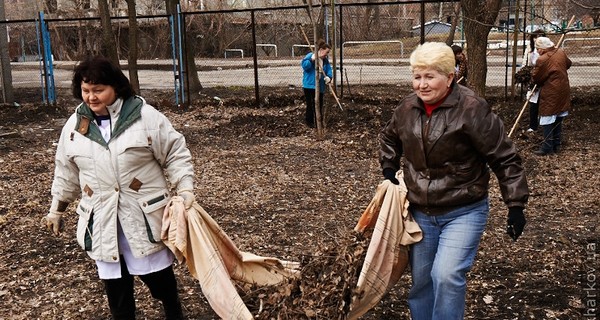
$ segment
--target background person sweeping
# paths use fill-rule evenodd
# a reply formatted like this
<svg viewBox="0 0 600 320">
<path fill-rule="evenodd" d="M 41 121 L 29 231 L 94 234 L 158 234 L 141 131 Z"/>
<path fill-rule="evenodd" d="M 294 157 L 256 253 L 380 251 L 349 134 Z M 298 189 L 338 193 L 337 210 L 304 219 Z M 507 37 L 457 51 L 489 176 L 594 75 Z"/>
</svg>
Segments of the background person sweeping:
<svg viewBox="0 0 600 320">
<path fill-rule="evenodd" d="M 315 79 L 315 72 L 320 72 L 319 81 L 319 108 L 322 110 L 326 86 L 331 80 L 332 76 L 332 68 L 328 59 L 328 55 L 331 49 L 330 45 L 326 43 L 322 38 L 317 43 L 317 58 L 312 52 L 307 54 L 303 59 L 301 63 L 303 71 L 303 80 L 302 82 L 306 105 L 305 121 L 308 126 L 314 128 L 315 126 L 315 96 L 316 92 Z"/>
<path fill-rule="evenodd" d="M 380 133 L 380 162 L 385 178 L 397 184 L 396 173 L 400 168 L 402 157 L 404 179 L 408 192 L 409 210 L 422 231 L 422 240 L 410 246 L 409 255 L 413 283 L 408 296 L 408 301 L 412 320 L 458 320 L 464 317 L 466 286 L 466 274 L 472 267 L 481 237 L 485 229 L 489 211 L 488 193 L 491 169 L 497 177 L 503 199 L 508 208 L 507 231 L 510 237 L 515 240 L 520 236 L 526 223 L 524 210 L 529 194 L 524 168 L 514 145 L 505 132 L 502 120 L 493 112 L 488 104 L 471 90 L 456 83 L 454 71 L 455 60 L 453 50 L 444 43 L 424 43 L 416 48 L 410 56 L 413 93 L 404 98 Z"/>
<path fill-rule="evenodd" d="M 463 85 L 468 86 L 467 78 L 468 76 L 468 67 L 467 62 L 468 64 L 467 58 L 464 52 L 462 47 L 457 45 L 452 45 L 451 47 L 454 53 L 455 57 L 455 81 L 459 84 Z"/>
</svg>

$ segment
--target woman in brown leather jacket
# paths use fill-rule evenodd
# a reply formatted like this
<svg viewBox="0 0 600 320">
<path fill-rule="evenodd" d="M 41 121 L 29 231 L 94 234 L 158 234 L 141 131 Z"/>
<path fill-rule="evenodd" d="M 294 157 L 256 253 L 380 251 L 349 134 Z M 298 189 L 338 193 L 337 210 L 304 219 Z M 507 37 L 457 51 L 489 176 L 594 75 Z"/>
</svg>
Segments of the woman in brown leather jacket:
<svg viewBox="0 0 600 320">
<path fill-rule="evenodd" d="M 465 306 L 466 274 L 471 268 L 487 221 L 489 210 L 488 190 L 491 169 L 497 176 L 503 199 L 509 210 L 507 233 L 515 240 L 521 235 L 526 221 L 523 213 L 528 197 L 528 187 L 521 159 L 504 129 L 503 123 L 486 102 L 471 90 L 456 83 L 454 74 L 455 58 L 452 49 L 443 43 L 423 43 L 411 55 L 412 84 L 414 92 L 403 99 L 380 134 L 380 161 L 384 177 L 396 183 L 395 172 L 400 169 L 401 157 L 405 183 L 408 189 L 409 210 L 423 231 L 423 240 L 410 247 L 410 260 L 413 283 L 409 295 L 408 302 L 412 319 L 463 319 Z"/>
</svg>

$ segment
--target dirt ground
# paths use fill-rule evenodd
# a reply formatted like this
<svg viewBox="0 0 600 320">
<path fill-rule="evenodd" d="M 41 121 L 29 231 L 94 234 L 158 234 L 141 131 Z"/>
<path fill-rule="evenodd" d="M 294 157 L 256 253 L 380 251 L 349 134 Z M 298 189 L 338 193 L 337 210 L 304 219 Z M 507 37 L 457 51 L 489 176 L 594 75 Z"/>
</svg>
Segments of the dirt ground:
<svg viewBox="0 0 600 320">
<path fill-rule="evenodd" d="M 373 196 L 375 188 L 382 180 L 377 158 L 378 132 L 406 91 L 399 87 L 372 87 L 352 90 L 343 100 L 343 112 L 329 96 L 328 128 L 324 137 L 317 137 L 316 132 L 303 124 L 304 106 L 299 88 L 272 90 L 259 107 L 253 105 L 253 92 L 240 89 L 206 89 L 187 111 L 173 105 L 171 93 L 142 92 L 149 102 L 164 112 L 185 136 L 194 157 L 197 200 L 227 233 L 241 250 L 296 261 L 309 261 L 318 257 L 322 268 L 328 266 L 327 258 L 348 244 L 353 227 Z M 466 319 L 581 319 L 590 300 L 585 287 L 598 277 L 599 212 L 600 174 L 598 170 L 600 155 L 600 88 L 575 88 L 572 96 L 574 108 L 564 124 L 564 147 L 560 154 L 540 158 L 532 153 L 539 145 L 541 132 L 527 134 L 527 113 L 513 137 L 526 166 L 531 195 L 526 213 L 528 222 L 523 236 L 515 243 L 505 233 L 507 209 L 502 202 L 495 178 L 490 191 L 491 212 L 474 267 L 469 274 Z M 97 276 L 94 263 L 75 242 L 76 215 L 72 204 L 66 217 L 67 231 L 55 239 L 39 224 L 49 207 L 54 153 L 61 126 L 76 105 L 72 99 L 60 97 L 56 107 L 23 102 L 20 106 L 2 106 L 0 117 L 0 279 L 1 319 L 110 319 L 102 283 Z M 183 265 L 175 265 L 185 314 L 190 319 L 216 319 L 199 286 Z M 406 300 L 411 275 L 407 272 L 389 294 L 362 319 L 409 319 Z M 488 100 L 510 130 L 522 105 L 522 101 L 503 102 L 503 89 L 489 88 Z M 138 319 L 162 319 L 160 303 L 151 298 L 145 286 L 136 280 Z M 281 319 L 331 319 L 321 308 L 308 303 L 304 313 L 291 313 Z M 240 285 L 240 291 L 249 306 L 258 304 L 253 295 Z M 254 308 L 258 318 L 277 310 L 262 310 L 262 315 Z M 28 91 L 20 90 L 18 94 L 24 99 Z M 329 292 L 316 292 L 324 297 Z"/>
</svg>

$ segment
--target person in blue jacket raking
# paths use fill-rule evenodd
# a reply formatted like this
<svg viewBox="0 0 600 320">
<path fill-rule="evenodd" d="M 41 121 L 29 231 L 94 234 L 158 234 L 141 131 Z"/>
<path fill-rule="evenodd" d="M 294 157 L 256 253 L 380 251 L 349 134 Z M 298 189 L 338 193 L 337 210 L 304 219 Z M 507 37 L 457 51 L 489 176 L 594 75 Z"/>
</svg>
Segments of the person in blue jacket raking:
<svg viewBox="0 0 600 320">
<path fill-rule="evenodd" d="M 319 90 L 319 110 L 322 111 L 325 89 L 325 85 L 330 83 L 332 78 L 332 68 L 328 59 L 328 55 L 331 49 L 330 45 L 326 43 L 322 38 L 317 43 L 317 57 L 311 52 L 304 57 L 301 64 L 303 71 L 303 89 L 306 101 L 306 108 L 305 121 L 308 126 L 314 128 L 315 126 L 315 96 L 316 92 L 315 79 L 315 73 L 317 69 L 320 69 L 319 73 L 320 73 L 319 81 L 320 85 Z"/>
</svg>

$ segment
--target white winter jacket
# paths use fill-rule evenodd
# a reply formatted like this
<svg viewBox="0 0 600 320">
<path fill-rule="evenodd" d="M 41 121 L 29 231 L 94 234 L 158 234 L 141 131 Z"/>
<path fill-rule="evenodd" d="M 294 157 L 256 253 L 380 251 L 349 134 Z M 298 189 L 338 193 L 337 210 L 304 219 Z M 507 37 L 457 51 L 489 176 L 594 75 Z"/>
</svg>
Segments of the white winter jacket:
<svg viewBox="0 0 600 320">
<path fill-rule="evenodd" d="M 72 202 L 82 195 L 76 210 L 79 216 L 77 228 L 77 241 L 92 259 L 112 262 L 119 261 L 119 251 L 117 237 L 117 218 L 134 256 L 142 257 L 166 248 L 161 241 L 161 221 L 164 207 L 170 199 L 169 188 L 193 190 L 193 169 L 190 152 L 182 135 L 174 129 L 168 119 L 137 95 L 125 101 L 120 100 L 108 107 L 112 124 L 111 139 L 107 142 L 103 139 L 89 107 L 83 102 L 63 127 L 57 149 L 55 163 L 55 171 L 52 189 L 53 202 L 60 201 L 68 203 Z"/>
</svg>

